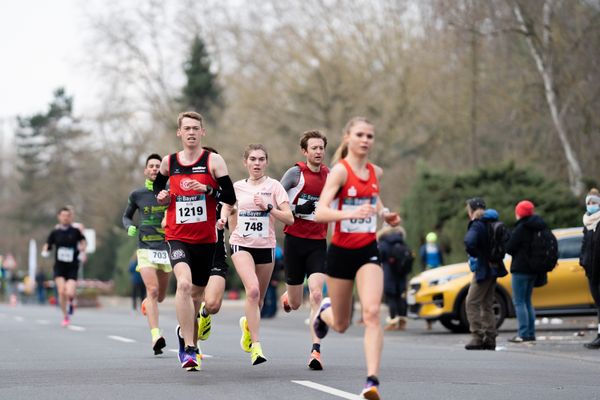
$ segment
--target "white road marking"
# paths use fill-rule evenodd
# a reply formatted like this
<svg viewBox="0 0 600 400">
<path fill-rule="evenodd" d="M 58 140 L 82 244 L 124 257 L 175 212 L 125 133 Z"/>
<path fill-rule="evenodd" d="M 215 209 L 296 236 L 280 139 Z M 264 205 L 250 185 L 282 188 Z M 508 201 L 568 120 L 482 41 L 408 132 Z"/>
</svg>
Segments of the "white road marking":
<svg viewBox="0 0 600 400">
<path fill-rule="evenodd" d="M 45 320 L 40 319 L 36 320 L 37 323 L 43 325 L 47 325 L 51 322 L 49 320 Z"/>
<path fill-rule="evenodd" d="M 213 356 L 208 354 L 204 354 L 203 352 L 202 357 L 205 358 L 213 358 Z M 178 353 L 179 350 L 177 349 L 169 349 L 168 351 L 176 353 Z"/>
<path fill-rule="evenodd" d="M 86 331 L 86 328 L 80 326 L 74 325 L 70 325 L 66 328 L 73 331 L 83 332 L 81 331 Z"/>
<path fill-rule="evenodd" d="M 346 392 L 333 388 L 323 385 L 310 381 L 296 381 L 292 380 L 291 382 L 311 388 L 317 390 L 336 396 L 341 398 L 353 400 L 359 400 L 363 398 L 358 395 L 352 393 Z"/>
<path fill-rule="evenodd" d="M 23 322 L 24 320 L 25 319 L 21 316 L 15 316 L 14 319 L 18 322 Z"/>
<path fill-rule="evenodd" d="M 127 343 L 135 343 L 136 341 L 136 340 L 119 336 L 109 335 L 108 338 L 113 340 L 122 342 Z"/>
<path fill-rule="evenodd" d="M 554 341 L 572 341 L 577 337 L 573 335 L 569 335 L 571 336 L 539 336 L 535 339 L 538 341 L 549 341 L 547 340 Z"/>
</svg>

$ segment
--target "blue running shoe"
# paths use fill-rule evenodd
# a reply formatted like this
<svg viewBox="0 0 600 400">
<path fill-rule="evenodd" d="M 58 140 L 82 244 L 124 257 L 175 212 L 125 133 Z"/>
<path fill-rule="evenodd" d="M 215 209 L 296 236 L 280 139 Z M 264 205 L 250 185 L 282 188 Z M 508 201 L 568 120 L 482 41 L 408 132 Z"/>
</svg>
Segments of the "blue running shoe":
<svg viewBox="0 0 600 400">
<path fill-rule="evenodd" d="M 185 352 L 185 344 L 184 340 L 180 334 L 180 325 L 176 325 L 176 334 L 178 341 L 179 348 L 178 351 L 179 360 L 182 364 L 183 363 L 183 359 Z"/>
<path fill-rule="evenodd" d="M 321 313 L 331 306 L 331 302 L 329 297 L 327 297 L 322 300 L 319 311 L 314 320 L 313 324 L 313 328 L 316 336 L 320 339 L 324 338 L 327 335 L 329 327 L 321 318 Z"/>
<path fill-rule="evenodd" d="M 193 346 L 186 346 L 185 350 L 183 354 L 183 358 L 181 361 L 181 367 L 186 369 L 190 368 L 194 368 L 198 367 L 197 356 L 197 348 Z"/>
</svg>

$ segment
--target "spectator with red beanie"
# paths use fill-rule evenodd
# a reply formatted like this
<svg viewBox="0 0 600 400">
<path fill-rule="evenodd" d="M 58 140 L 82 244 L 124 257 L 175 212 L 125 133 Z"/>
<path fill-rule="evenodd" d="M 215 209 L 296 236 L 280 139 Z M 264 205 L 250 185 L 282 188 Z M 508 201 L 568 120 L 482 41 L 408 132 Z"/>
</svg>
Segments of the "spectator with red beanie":
<svg viewBox="0 0 600 400">
<path fill-rule="evenodd" d="M 507 253 L 513 256 L 510 269 L 512 282 L 513 300 L 518 323 L 518 334 L 508 341 L 515 343 L 535 342 L 535 311 L 532 305 L 532 294 L 534 285 L 539 278 L 538 273 L 531 268 L 530 261 L 530 247 L 535 233 L 547 228 L 546 224 L 540 216 L 535 214 L 535 206 L 530 200 L 522 200 L 515 206 L 515 216 L 517 221 L 509 241 L 506 246 Z"/>
</svg>

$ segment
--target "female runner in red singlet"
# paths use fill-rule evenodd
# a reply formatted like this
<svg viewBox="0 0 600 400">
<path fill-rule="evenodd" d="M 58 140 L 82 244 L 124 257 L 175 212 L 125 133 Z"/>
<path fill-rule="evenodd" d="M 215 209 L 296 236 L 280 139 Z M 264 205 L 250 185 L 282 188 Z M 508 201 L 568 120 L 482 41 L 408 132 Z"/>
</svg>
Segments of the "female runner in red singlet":
<svg viewBox="0 0 600 400">
<path fill-rule="evenodd" d="M 330 327 L 341 334 L 350 326 L 353 288 L 355 281 L 361 305 L 363 320 L 365 324 L 364 347 L 367 369 L 367 382 L 361 394 L 362 398 L 380 400 L 378 375 L 383 341 L 383 332 L 380 320 L 380 307 L 383 290 L 383 272 L 379 259 L 376 239 L 377 223 L 378 217 L 390 225 L 395 226 L 401 222 L 399 214 L 385 209 L 379 196 L 380 189 L 378 179 L 382 172 L 380 168 L 368 162 L 368 155 L 374 143 L 375 132 L 374 127 L 366 118 L 356 117 L 349 121 L 344 130 L 343 142 L 336 155 L 339 161 L 332 169 L 324 186 L 316 212 L 316 222 L 335 222 L 334 231 L 327 258 L 326 279 L 330 298 L 323 299 L 319 313 L 314 320 L 315 335 L 323 338 Z"/>
</svg>

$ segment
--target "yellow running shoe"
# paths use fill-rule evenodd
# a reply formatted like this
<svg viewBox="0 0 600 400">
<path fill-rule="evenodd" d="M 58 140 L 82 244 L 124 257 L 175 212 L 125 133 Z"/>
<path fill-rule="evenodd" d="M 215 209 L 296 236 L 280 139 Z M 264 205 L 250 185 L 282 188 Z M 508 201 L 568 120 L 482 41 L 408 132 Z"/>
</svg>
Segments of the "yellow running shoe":
<svg viewBox="0 0 600 400">
<path fill-rule="evenodd" d="M 248 353 L 252 352 L 251 351 L 252 344 L 252 340 L 250 332 L 248 327 L 247 320 L 245 316 L 242 316 L 239 321 L 240 329 L 241 327 L 242 335 L 240 341 L 240 343 L 242 350 Z"/>
<path fill-rule="evenodd" d="M 198 315 L 198 336 L 197 340 L 203 341 L 208 339 L 210 335 L 211 331 L 211 316 L 209 315 L 206 317 L 202 316 L 203 311 L 205 307 L 205 303 L 203 301 Z"/>
<path fill-rule="evenodd" d="M 191 367 L 186 370 L 191 371 L 200 371 L 201 369 L 201 365 L 203 357 L 202 352 L 199 345 L 198 347 L 197 345 L 196 360 L 198 365 L 195 367 Z"/>
<path fill-rule="evenodd" d="M 264 357 L 261 346 L 259 342 L 256 342 L 252 344 L 251 349 L 251 355 L 252 365 L 257 365 L 265 362 L 268 360 Z"/>
</svg>

